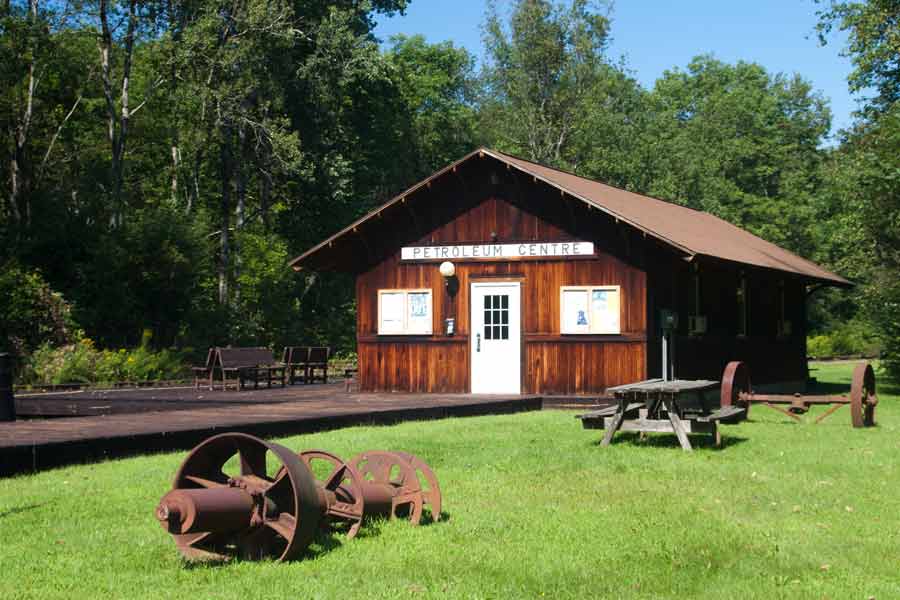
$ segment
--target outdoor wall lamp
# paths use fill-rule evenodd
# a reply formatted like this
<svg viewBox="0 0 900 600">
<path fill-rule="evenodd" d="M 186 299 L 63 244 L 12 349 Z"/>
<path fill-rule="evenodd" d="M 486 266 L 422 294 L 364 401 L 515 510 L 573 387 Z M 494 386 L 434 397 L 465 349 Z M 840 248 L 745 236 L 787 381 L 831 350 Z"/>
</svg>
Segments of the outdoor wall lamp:
<svg viewBox="0 0 900 600">
<path fill-rule="evenodd" d="M 451 278 L 455 275 L 455 265 L 449 261 L 445 261 L 440 264 L 439 269 L 441 275 L 445 278 L 445 282 Z"/>
</svg>

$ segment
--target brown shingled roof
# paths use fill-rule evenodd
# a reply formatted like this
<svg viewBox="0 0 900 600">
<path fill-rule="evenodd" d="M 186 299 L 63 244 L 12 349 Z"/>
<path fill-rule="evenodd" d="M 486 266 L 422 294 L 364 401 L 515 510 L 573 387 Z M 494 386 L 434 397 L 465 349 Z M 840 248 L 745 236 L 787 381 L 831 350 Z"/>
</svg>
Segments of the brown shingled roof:
<svg viewBox="0 0 900 600">
<path fill-rule="evenodd" d="M 431 176 L 308 251 L 289 263 L 297 270 L 306 259 L 326 249 L 330 244 L 373 216 L 451 168 L 479 155 L 486 155 L 539 179 L 635 227 L 691 256 L 703 256 L 791 273 L 821 282 L 842 286 L 852 285 L 849 281 L 804 258 L 760 238 L 711 214 L 625 190 L 489 149 L 481 148 Z"/>
</svg>

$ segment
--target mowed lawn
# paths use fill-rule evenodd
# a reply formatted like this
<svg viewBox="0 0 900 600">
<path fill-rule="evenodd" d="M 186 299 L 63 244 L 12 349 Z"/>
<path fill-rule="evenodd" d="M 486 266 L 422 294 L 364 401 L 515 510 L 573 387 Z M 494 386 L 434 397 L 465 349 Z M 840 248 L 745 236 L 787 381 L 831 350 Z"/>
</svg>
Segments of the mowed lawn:
<svg viewBox="0 0 900 600">
<path fill-rule="evenodd" d="M 498 598 L 900 598 L 900 399 L 895 388 L 881 385 L 876 429 L 852 430 L 847 407 L 819 425 L 794 423 L 766 408 L 756 407 L 751 421 L 724 429 L 727 446 L 721 451 L 704 444 L 692 454 L 681 452 L 673 435 L 653 435 L 648 443 L 624 434 L 608 450 L 598 447 L 600 432 L 583 430 L 571 412 L 553 411 L 349 429 L 279 440 L 292 449 L 325 448 L 345 457 L 371 448 L 402 449 L 421 455 L 434 467 L 444 492 L 445 519 L 416 529 L 403 522 L 371 523 L 356 540 L 324 536 L 306 559 L 288 564 L 237 562 L 216 566 L 187 567 L 169 537 L 157 524 L 152 513 L 185 453 L 179 452 L 62 469 L 0 481 L 0 598 L 243 598 Z M 852 365 L 818 365 L 814 374 L 827 384 L 848 384 Z"/>
</svg>

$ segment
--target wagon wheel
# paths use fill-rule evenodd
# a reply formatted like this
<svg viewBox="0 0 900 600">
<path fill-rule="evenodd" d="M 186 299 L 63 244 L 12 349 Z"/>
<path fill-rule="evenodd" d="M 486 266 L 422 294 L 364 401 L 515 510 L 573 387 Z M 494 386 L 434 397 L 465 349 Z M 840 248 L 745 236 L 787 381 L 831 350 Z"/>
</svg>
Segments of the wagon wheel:
<svg viewBox="0 0 900 600">
<path fill-rule="evenodd" d="M 389 517 L 394 518 L 402 514 L 406 514 L 413 525 L 418 525 L 421 519 L 423 506 L 425 500 L 415 469 L 409 462 L 396 453 L 385 451 L 369 451 L 358 454 L 347 462 L 359 472 L 366 484 L 371 484 L 390 487 L 392 492 L 392 499 Z"/>
<path fill-rule="evenodd" d="M 439 521 L 441 517 L 442 501 L 442 496 L 436 476 L 430 466 L 421 459 L 415 455 L 403 452 L 394 452 L 404 459 L 415 469 L 417 476 L 421 475 L 425 480 L 427 484 L 427 489 L 422 485 L 423 492 L 424 504 L 429 506 L 433 521 Z"/>
<path fill-rule="evenodd" d="M 193 449 L 178 470 L 171 491 L 162 499 L 157 510 L 157 518 L 173 536 L 180 551 L 186 558 L 222 560 L 236 555 L 249 559 L 263 559 L 288 560 L 297 556 L 311 543 L 320 519 L 318 499 L 313 477 L 298 456 L 283 446 L 240 433 L 226 433 L 209 438 Z M 267 461 L 270 454 L 281 466 L 274 478 L 267 475 Z M 237 505 L 246 506 L 246 510 L 236 509 Z"/>
<path fill-rule="evenodd" d="M 850 396 L 852 426 L 855 428 L 868 427 L 875 425 L 874 413 L 877 402 L 874 371 L 869 363 L 860 363 L 855 367 L 852 380 Z"/>
<path fill-rule="evenodd" d="M 732 361 L 727 364 L 723 374 L 720 396 L 720 407 L 733 406 L 740 406 L 745 409 L 744 418 L 749 417 L 750 402 L 740 398 L 741 393 L 749 394 L 751 386 L 749 369 L 745 363 L 740 361 Z"/>
<path fill-rule="evenodd" d="M 337 520 L 347 523 L 348 527 L 347 535 L 348 539 L 355 537 L 358 532 L 362 522 L 364 513 L 364 500 L 362 490 L 363 479 L 359 472 L 334 454 L 319 450 L 307 450 L 299 453 L 299 457 L 306 464 L 315 479 L 315 472 L 314 463 L 320 461 L 329 463 L 331 467 L 329 474 L 323 479 L 316 479 L 316 485 L 325 490 L 334 494 L 335 501 L 328 506 L 325 515 L 333 521 Z"/>
</svg>

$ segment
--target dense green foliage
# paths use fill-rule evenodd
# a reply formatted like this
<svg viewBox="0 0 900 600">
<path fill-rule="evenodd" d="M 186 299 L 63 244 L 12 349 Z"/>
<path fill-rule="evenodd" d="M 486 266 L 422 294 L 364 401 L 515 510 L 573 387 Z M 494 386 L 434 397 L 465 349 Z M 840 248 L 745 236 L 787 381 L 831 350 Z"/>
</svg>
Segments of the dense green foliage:
<svg viewBox="0 0 900 600">
<path fill-rule="evenodd" d="M 166 349 L 154 352 L 145 344 L 133 349 L 103 350 L 97 349 L 92 340 L 85 338 L 73 344 L 54 347 L 47 344 L 41 346 L 32 354 L 28 363 L 24 366 L 22 380 L 26 384 L 43 385 L 71 383 L 99 384 L 117 382 L 133 382 L 173 380 L 185 377 L 185 353 Z"/>
<path fill-rule="evenodd" d="M 758 64 L 700 57 L 666 72 L 649 90 L 639 85 L 624 63 L 610 59 L 611 9 L 586 0 L 489 2 L 484 28 L 485 62 L 478 74 L 473 56 L 449 42 L 430 44 L 420 36 L 396 37 L 382 47 L 372 34 L 376 18 L 404 10 L 407 0 L 313 2 L 309 0 L 160 1 L 104 0 L 88 3 L 11 0 L 0 9 L 0 119 L 6 138 L 0 177 L 5 183 L 0 220 L 1 289 L 15 309 L 2 319 L 2 345 L 27 353 L 42 343 L 67 344 L 75 322 L 102 348 L 134 347 L 148 328 L 155 347 L 204 347 L 216 343 L 291 344 L 322 342 L 352 352 L 354 311 L 352 287 L 347 276 L 291 272 L 287 261 L 387 197 L 481 144 L 716 214 L 860 282 L 855 292 L 816 291 L 810 304 L 813 334 L 826 334 L 851 321 L 877 334 L 892 373 L 900 368 L 900 209 L 898 205 L 898 1 L 831 2 L 820 11 L 823 42 L 832 29 L 846 30 L 855 70 L 849 85 L 862 94 L 875 90 L 854 126 L 829 147 L 829 103 L 799 74 L 771 73 Z M 51 308 L 18 280 L 40 273 L 43 298 L 59 292 L 71 306 L 70 323 L 47 329 Z"/>
<path fill-rule="evenodd" d="M 4 307 L 0 315 L 0 351 L 11 352 L 20 357 L 29 353 L 43 343 L 64 344 L 74 339 L 80 333 L 71 315 L 71 307 L 59 293 L 52 290 L 49 285 L 38 272 L 25 270 L 13 260 L 2 265 L 0 269 L 0 306 Z"/>
<path fill-rule="evenodd" d="M 850 78 L 851 88 L 860 91 L 873 90 L 860 112 L 853 128 L 843 133 L 840 147 L 830 156 L 829 193 L 822 215 L 829 234 L 825 235 L 821 247 L 843 271 L 861 283 L 855 299 L 862 317 L 881 340 L 883 363 L 888 373 L 900 378 L 900 2 L 893 0 L 870 0 L 866 2 L 833 2 L 822 14 L 820 29 L 825 41 L 827 32 L 836 26 L 849 34 L 847 52 L 856 67 Z"/>
<path fill-rule="evenodd" d="M 153 510 L 185 456 L 183 451 L 63 468 L 4 481 L 0 489 L 0 596 L 11 600 L 103 598 L 163 599 L 332 598 L 595 598 L 802 599 L 896 598 L 900 533 L 895 526 L 900 500 L 895 492 L 900 465 L 896 459 L 900 418 L 898 389 L 880 386 L 876 429 L 852 429 L 847 407 L 815 426 L 811 421 L 826 409 L 817 407 L 798 424 L 763 406 L 755 406 L 752 421 L 722 428 L 726 446 L 721 452 L 698 438 L 694 453 L 682 453 L 673 434 L 650 434 L 644 443 L 633 433 L 620 433 L 611 448 L 598 447 L 599 431 L 583 430 L 570 412 L 550 411 L 409 423 L 388 427 L 356 427 L 277 440 L 291 449 L 324 448 L 345 458 L 370 448 L 403 449 L 418 454 L 435 469 L 443 494 L 443 520 L 413 528 L 403 521 L 367 524 L 356 539 L 322 533 L 304 559 L 289 563 L 238 561 L 218 566 L 185 568 L 171 538 L 153 518 Z M 830 393 L 848 390 L 852 365 L 820 366 L 813 372 Z"/>
</svg>

